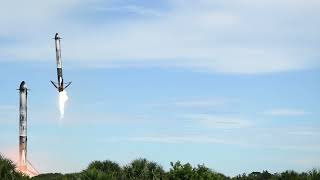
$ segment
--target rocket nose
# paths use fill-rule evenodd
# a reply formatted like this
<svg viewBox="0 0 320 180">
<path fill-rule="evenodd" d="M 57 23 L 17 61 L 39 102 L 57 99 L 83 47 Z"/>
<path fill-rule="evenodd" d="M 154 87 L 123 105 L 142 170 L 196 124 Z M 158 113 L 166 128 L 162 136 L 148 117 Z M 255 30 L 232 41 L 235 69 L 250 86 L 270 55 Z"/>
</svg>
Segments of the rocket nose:
<svg viewBox="0 0 320 180">
<path fill-rule="evenodd" d="M 59 39 L 60 38 L 58 33 L 55 34 L 55 39 Z"/>
<path fill-rule="evenodd" d="M 20 85 L 20 90 L 28 89 L 27 88 L 25 81 L 22 81 Z"/>
</svg>

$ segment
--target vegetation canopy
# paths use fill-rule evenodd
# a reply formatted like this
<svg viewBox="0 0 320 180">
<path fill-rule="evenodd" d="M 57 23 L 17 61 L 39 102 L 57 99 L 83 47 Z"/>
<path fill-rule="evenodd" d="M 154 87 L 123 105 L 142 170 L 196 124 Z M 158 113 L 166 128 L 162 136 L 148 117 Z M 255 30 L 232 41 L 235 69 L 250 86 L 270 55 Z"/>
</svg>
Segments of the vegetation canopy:
<svg viewBox="0 0 320 180">
<path fill-rule="evenodd" d="M 171 167 L 169 171 L 165 171 L 162 166 L 154 162 L 142 158 L 134 160 L 129 164 L 122 166 L 115 162 L 109 160 L 101 161 L 94 161 L 84 170 L 80 172 L 67 174 L 55 173 L 42 174 L 31 178 L 16 171 L 16 166 L 12 161 L 0 155 L 0 179 L 3 180 L 320 180 L 320 170 L 314 169 L 308 172 L 299 173 L 294 171 L 288 171 L 272 174 L 267 171 L 259 172 L 253 172 L 249 174 L 243 174 L 233 177 L 229 177 L 215 171 L 207 167 L 203 164 L 194 167 L 189 163 L 184 164 L 179 161 L 170 163 Z"/>
</svg>

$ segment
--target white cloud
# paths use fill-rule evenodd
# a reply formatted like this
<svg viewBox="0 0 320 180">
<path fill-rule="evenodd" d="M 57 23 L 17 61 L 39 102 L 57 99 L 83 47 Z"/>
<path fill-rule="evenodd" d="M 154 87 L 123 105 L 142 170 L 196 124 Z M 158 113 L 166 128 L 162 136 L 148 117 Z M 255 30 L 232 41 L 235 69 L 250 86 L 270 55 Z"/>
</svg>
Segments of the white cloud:
<svg viewBox="0 0 320 180">
<path fill-rule="evenodd" d="M 244 0 L 236 1 L 184 1 L 174 0 L 169 3 L 170 8 L 166 10 L 146 7 L 132 3 L 116 6 L 110 1 L 104 5 L 97 1 L 90 2 L 86 1 L 32 1 L 16 7 L 17 1 L 3 3 L 0 9 L 0 22 L 3 27 L 0 31 L 0 35 L 19 41 L 12 44 L 1 44 L 0 53 L 3 60 L 15 60 L 48 61 L 54 59 L 53 43 L 51 39 L 55 31 L 59 31 L 64 38 L 62 44 L 63 59 L 85 66 L 97 67 L 150 66 L 183 68 L 198 71 L 244 74 L 269 73 L 315 68 L 319 67 L 318 44 L 319 38 L 317 30 L 320 26 L 316 18 L 320 16 L 318 9 L 320 4 L 313 0 L 301 1 L 262 1 L 256 2 Z M 109 18 L 115 14 L 107 14 L 111 11 L 120 11 L 144 15 L 138 18 L 130 18 L 130 16 Z M 107 12 L 97 17 L 88 13 L 103 10 Z"/>
<path fill-rule="evenodd" d="M 210 128 L 225 129 L 244 128 L 246 128 L 252 126 L 252 124 L 250 121 L 239 118 L 233 117 L 227 117 L 214 115 L 208 114 L 193 114 L 191 115 L 187 115 L 186 118 L 192 120 L 192 123 L 200 123 L 202 126 Z"/>
<path fill-rule="evenodd" d="M 234 133 L 226 132 L 219 132 L 191 134 L 164 134 L 142 135 L 138 136 L 134 135 L 121 137 L 108 137 L 96 139 L 98 143 L 112 143 L 127 142 L 156 143 L 172 144 L 183 143 L 215 144 L 234 145 L 242 147 L 251 148 L 265 149 L 286 150 L 307 151 L 316 152 L 320 150 L 320 147 L 317 142 L 318 136 L 312 139 L 312 141 L 305 139 L 307 137 L 302 137 L 298 135 L 289 135 L 282 130 L 284 129 L 273 129 L 266 132 L 262 131 L 256 131 L 253 129 L 249 129 L 245 131 L 235 131 Z M 268 134 L 270 136 L 265 136 L 267 132 Z M 275 139 L 271 137 L 278 137 Z M 239 132 L 241 135 L 240 137 Z"/>
<path fill-rule="evenodd" d="M 319 136 L 320 134 L 320 132 L 319 131 L 311 130 L 298 130 L 294 131 L 290 131 L 287 133 L 291 135 L 304 136 Z"/>
<path fill-rule="evenodd" d="M 120 12 L 118 13 L 124 12 L 128 12 L 140 15 L 147 16 L 161 16 L 161 13 L 157 11 L 154 9 L 144 7 L 140 6 L 132 5 L 125 5 L 127 6 L 113 7 L 97 7 L 96 10 L 98 11 L 115 12 Z"/>
<path fill-rule="evenodd" d="M 55 27 L 59 25 L 59 20 L 63 19 L 68 11 L 69 11 L 78 4 L 82 4 L 74 0 L 67 1 L 59 0 L 55 0 L 43 1 L 39 0 L 21 1 L 14 0 L 10 1 L 5 1 L 1 2 L 0 13 L 0 22 L 3 27 L 6 27 L 0 29 L 0 37 L 4 35 L 10 35 L 16 40 L 15 36 L 22 35 L 33 35 L 33 38 L 38 39 L 39 33 L 44 30 L 48 30 L 48 28 Z M 25 40 L 24 38 L 20 40 Z M 32 40 L 31 38 L 27 40 Z"/>
<path fill-rule="evenodd" d="M 182 100 L 178 100 L 170 102 L 164 103 L 159 103 L 151 104 L 148 106 L 159 107 L 172 107 L 191 108 L 215 108 L 227 106 L 232 100 L 225 98 L 209 98 L 205 99 L 196 99 Z"/>
<path fill-rule="evenodd" d="M 227 101 L 223 100 L 211 100 L 207 99 L 209 100 L 202 100 L 186 101 L 180 101 L 173 103 L 177 106 L 182 107 L 192 107 L 190 108 L 199 107 L 213 107 L 222 106 L 226 105 Z"/>
<path fill-rule="evenodd" d="M 308 114 L 309 113 L 303 110 L 295 109 L 291 109 L 283 108 L 281 109 L 275 109 L 269 110 L 265 112 L 264 113 L 264 114 L 274 116 L 303 116 Z"/>
<path fill-rule="evenodd" d="M 195 136 L 137 136 L 135 137 L 116 138 L 112 138 L 102 139 L 98 140 L 98 142 L 111 142 L 109 143 L 125 141 L 130 142 L 139 142 L 158 143 L 225 143 L 225 141 L 213 137 Z"/>
</svg>

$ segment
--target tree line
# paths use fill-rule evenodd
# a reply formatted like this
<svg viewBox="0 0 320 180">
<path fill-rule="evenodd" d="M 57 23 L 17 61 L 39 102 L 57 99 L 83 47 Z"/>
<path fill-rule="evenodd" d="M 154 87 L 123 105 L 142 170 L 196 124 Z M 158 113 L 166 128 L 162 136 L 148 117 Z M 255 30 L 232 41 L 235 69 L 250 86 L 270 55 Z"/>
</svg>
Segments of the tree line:
<svg viewBox="0 0 320 180">
<path fill-rule="evenodd" d="M 54 173 L 42 174 L 31 178 L 16 171 L 16 166 L 12 161 L 0 155 L 0 179 L 3 180 L 320 180 L 320 170 L 314 169 L 308 172 L 299 173 L 294 171 L 287 171 L 280 173 L 276 173 L 272 174 L 267 171 L 259 172 L 253 172 L 249 174 L 243 174 L 233 177 L 229 177 L 215 171 L 203 165 L 192 166 L 189 162 L 184 164 L 179 161 L 170 163 L 171 167 L 169 171 L 165 171 L 159 164 L 145 159 L 137 159 L 126 165 L 122 166 L 115 162 L 107 160 L 103 161 L 95 161 L 89 164 L 89 166 L 84 170 L 80 172 L 67 174 Z"/>
</svg>

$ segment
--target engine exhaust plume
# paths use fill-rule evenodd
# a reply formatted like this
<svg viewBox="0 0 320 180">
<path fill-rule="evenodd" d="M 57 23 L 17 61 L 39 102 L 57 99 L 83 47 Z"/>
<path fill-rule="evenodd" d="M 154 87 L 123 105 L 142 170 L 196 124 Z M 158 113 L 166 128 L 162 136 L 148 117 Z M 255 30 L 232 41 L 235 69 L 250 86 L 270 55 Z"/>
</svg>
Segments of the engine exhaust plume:
<svg viewBox="0 0 320 180">
<path fill-rule="evenodd" d="M 64 117 L 64 113 L 65 103 L 66 103 L 68 99 L 67 92 L 66 90 L 59 92 L 59 105 L 60 115 L 60 119 L 63 119 Z"/>
</svg>

